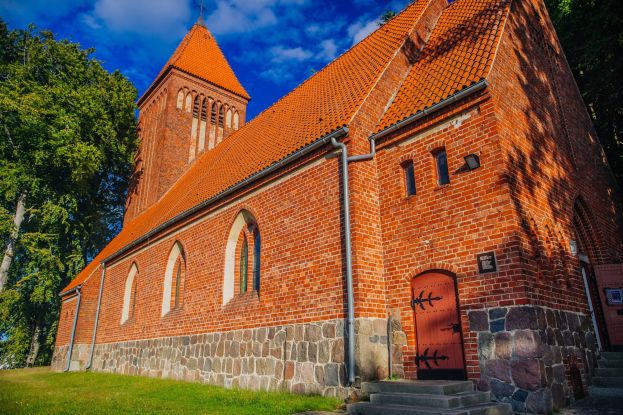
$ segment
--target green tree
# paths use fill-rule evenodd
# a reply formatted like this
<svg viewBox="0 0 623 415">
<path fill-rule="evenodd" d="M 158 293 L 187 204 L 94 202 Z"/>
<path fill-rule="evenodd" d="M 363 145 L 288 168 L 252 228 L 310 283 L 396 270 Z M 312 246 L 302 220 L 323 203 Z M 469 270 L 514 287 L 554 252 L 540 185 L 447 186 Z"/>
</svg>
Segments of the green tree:
<svg viewBox="0 0 623 415">
<path fill-rule="evenodd" d="M 546 0 L 549 12 L 586 105 L 592 118 L 600 140 L 604 148 L 610 165 L 621 187 L 623 187 L 623 2 L 619 0 Z"/>
<path fill-rule="evenodd" d="M 391 10 L 386 10 L 381 16 L 378 23 L 377 23 L 379 27 L 382 26 L 388 22 L 393 18 L 396 16 L 396 12 L 395 12 Z"/>
<path fill-rule="evenodd" d="M 82 50 L 78 44 L 56 39 L 47 31 L 36 32 L 34 26 L 25 30 L 9 30 L 4 22 L 0 21 L 0 236 L 4 242 L 3 262 L 0 266 L 0 365 L 21 366 L 49 361 L 56 331 L 59 306 L 58 293 L 118 230 L 123 214 L 123 204 L 138 142 L 135 112 L 136 90 L 120 72 L 109 73 L 91 56 L 94 50 Z"/>
</svg>

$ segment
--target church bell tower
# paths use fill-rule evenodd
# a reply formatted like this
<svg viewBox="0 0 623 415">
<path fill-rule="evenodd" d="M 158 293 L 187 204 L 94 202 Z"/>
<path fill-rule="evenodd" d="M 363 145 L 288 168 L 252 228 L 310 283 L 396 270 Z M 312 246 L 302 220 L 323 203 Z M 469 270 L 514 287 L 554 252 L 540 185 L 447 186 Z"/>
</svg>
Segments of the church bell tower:
<svg viewBox="0 0 623 415">
<path fill-rule="evenodd" d="M 250 97 L 237 78 L 216 41 L 201 17 L 188 32 L 152 84 L 138 101 L 140 146 L 136 159 L 136 165 L 127 198 L 124 225 L 157 202 L 198 158 L 217 147 L 225 139 L 245 123 L 246 109 Z"/>
</svg>

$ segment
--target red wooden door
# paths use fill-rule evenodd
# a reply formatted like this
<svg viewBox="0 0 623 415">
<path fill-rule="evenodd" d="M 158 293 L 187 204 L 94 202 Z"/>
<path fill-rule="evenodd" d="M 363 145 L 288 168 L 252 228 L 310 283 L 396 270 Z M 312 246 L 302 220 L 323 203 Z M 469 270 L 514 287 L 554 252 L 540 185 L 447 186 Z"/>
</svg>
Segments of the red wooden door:
<svg viewBox="0 0 623 415">
<path fill-rule="evenodd" d="M 452 276 L 439 272 L 429 272 L 412 279 L 412 306 L 414 310 L 417 348 L 416 362 L 417 368 L 418 379 L 465 379 L 465 369 L 462 337 L 456 293 L 455 280 Z"/>
</svg>

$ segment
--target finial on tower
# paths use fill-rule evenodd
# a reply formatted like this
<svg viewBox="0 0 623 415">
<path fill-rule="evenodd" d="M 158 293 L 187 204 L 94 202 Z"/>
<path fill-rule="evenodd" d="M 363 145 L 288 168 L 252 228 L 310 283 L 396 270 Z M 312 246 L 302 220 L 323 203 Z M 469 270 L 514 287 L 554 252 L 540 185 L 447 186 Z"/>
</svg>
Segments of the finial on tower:
<svg viewBox="0 0 623 415">
<path fill-rule="evenodd" d="M 202 0 L 200 0 L 200 11 L 199 16 L 195 24 L 197 24 L 201 26 L 206 27 L 205 22 L 203 16 L 203 5 L 204 1 Z"/>
</svg>

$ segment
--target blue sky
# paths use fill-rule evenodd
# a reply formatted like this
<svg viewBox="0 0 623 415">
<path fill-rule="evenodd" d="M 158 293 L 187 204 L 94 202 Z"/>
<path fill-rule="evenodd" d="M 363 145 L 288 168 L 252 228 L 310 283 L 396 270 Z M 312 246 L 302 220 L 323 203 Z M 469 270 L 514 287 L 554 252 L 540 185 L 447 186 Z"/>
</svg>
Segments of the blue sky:
<svg viewBox="0 0 623 415">
<path fill-rule="evenodd" d="M 386 10 L 401 11 L 410 0 L 360 0 L 344 1 L 314 0 L 204 0 L 204 14 L 207 25 L 216 38 L 240 80 L 252 97 L 248 110 L 248 119 L 252 118 L 300 83 L 375 29 L 379 16 Z M 147 88 L 199 14 L 199 0 L 0 0 L 0 16 L 13 28 L 23 28 L 31 22 L 41 29 L 50 29 L 60 38 L 67 38 L 79 43 L 85 48 L 96 48 L 95 56 L 110 70 L 119 69 L 133 82 L 141 94 Z"/>
</svg>

